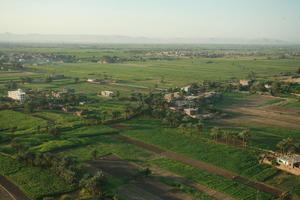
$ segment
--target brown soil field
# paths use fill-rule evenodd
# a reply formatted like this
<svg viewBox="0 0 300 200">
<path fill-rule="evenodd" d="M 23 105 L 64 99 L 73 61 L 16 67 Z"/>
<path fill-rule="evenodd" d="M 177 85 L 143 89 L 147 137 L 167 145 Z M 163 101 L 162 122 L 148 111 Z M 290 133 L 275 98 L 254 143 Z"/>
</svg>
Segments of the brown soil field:
<svg viewBox="0 0 300 200">
<path fill-rule="evenodd" d="M 228 118 L 221 120 L 224 122 L 237 124 L 241 123 L 256 122 L 263 124 L 267 126 L 274 126 L 287 128 L 292 128 L 300 131 L 300 116 L 294 114 L 299 114 L 297 109 L 288 109 L 277 106 L 280 104 L 285 102 L 281 102 L 272 105 L 260 106 L 270 100 L 275 99 L 275 97 L 262 96 L 258 96 L 257 98 L 245 101 L 235 105 L 226 107 L 222 110 L 229 112 L 236 113 L 239 115 Z"/>
</svg>

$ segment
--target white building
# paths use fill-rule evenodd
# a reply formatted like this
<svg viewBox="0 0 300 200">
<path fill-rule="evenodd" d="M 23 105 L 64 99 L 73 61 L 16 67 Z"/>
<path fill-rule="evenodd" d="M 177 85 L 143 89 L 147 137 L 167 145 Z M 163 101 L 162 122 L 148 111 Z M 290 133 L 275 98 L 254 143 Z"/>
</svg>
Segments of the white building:
<svg viewBox="0 0 300 200">
<path fill-rule="evenodd" d="M 191 86 L 189 84 L 188 86 L 183 87 L 180 89 L 186 92 L 189 92 L 191 88 Z"/>
<path fill-rule="evenodd" d="M 19 89 L 15 91 L 8 91 L 8 97 L 13 99 L 16 100 L 20 101 L 24 101 L 26 97 L 26 93 L 24 92 L 22 91 L 24 90 Z"/>
<path fill-rule="evenodd" d="M 109 97 L 113 97 L 114 95 L 115 94 L 111 91 L 101 91 L 101 96 Z"/>
<path fill-rule="evenodd" d="M 250 84 L 250 80 L 241 80 L 239 81 L 240 85 L 245 86 L 249 86 Z"/>
<path fill-rule="evenodd" d="M 277 158 L 277 163 L 281 165 L 283 165 L 287 167 L 293 168 L 297 168 L 300 169 L 300 155 L 293 154 L 295 155 L 287 155 L 280 157 Z"/>
</svg>

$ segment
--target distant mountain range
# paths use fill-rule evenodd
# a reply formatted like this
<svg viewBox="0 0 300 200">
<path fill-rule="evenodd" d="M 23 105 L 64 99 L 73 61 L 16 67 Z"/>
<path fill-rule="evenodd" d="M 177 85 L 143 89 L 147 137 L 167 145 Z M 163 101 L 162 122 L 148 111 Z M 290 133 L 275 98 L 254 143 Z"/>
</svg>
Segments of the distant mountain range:
<svg viewBox="0 0 300 200">
<path fill-rule="evenodd" d="M 294 44 L 291 42 L 281 40 L 264 38 L 253 39 L 233 38 L 158 38 L 138 37 L 134 37 L 114 35 L 55 35 L 33 34 L 20 34 L 6 33 L 2 33 L 0 36 L 0 42 L 5 42 L 28 43 L 82 43 L 89 44 L 93 43 L 98 44 L 105 43 L 118 44 L 116 43 L 125 44 L 248 44 L 279 45 L 283 45 Z"/>
</svg>

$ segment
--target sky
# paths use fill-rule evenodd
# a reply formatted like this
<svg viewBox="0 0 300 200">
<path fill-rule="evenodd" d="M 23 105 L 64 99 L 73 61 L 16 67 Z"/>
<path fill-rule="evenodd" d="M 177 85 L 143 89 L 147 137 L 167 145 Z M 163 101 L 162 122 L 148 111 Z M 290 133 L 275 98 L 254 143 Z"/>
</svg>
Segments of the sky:
<svg viewBox="0 0 300 200">
<path fill-rule="evenodd" d="M 8 32 L 18 34 L 77 34 L 100 35 L 120 35 L 138 37 L 167 38 L 254 38 L 266 38 L 282 40 L 300 43 L 300 0 L 0 0 L 0 33 Z"/>
</svg>

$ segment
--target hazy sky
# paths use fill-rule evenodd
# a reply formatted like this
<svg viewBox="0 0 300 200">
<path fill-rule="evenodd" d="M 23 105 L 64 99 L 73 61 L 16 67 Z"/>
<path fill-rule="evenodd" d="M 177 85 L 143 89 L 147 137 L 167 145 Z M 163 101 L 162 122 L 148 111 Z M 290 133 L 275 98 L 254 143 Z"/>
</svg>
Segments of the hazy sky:
<svg viewBox="0 0 300 200">
<path fill-rule="evenodd" d="M 111 35 L 143 36 L 150 37 L 178 37 L 195 38 L 210 37 L 233 38 L 269 38 L 300 42 L 300 0 L 0 0 L 0 33 L 8 32 L 22 34 L 32 33 L 49 34 L 88 34 Z"/>
</svg>

